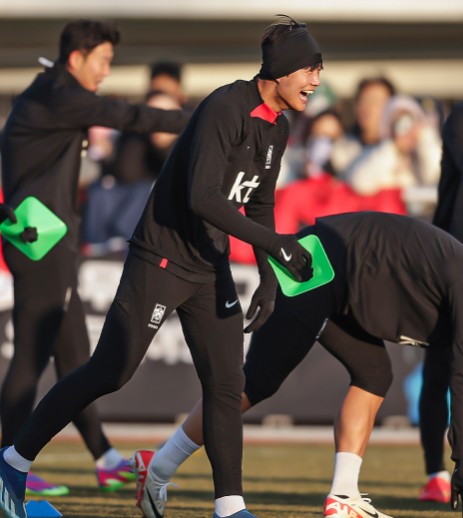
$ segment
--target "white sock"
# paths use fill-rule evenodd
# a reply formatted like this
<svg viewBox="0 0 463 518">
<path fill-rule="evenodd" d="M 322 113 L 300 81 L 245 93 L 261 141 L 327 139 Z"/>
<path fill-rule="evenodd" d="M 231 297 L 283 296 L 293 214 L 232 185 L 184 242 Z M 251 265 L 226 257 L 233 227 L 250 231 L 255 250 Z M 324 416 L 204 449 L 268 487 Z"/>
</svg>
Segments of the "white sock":
<svg viewBox="0 0 463 518">
<path fill-rule="evenodd" d="M 429 480 L 430 480 L 437 477 L 450 481 L 451 478 L 449 472 L 446 470 L 442 470 L 444 471 L 441 471 L 434 473 L 428 475 Z"/>
<path fill-rule="evenodd" d="M 201 447 L 193 442 L 185 433 L 181 425 L 161 448 L 155 453 L 149 465 L 149 470 L 159 481 L 166 482 L 174 475 L 179 466 L 197 450 Z"/>
<path fill-rule="evenodd" d="M 362 462 L 362 458 L 354 453 L 346 452 L 339 452 L 335 454 L 334 470 L 334 474 L 330 493 L 337 495 L 345 495 L 351 497 L 360 497 L 360 493 L 358 487 L 358 480 Z"/>
<path fill-rule="evenodd" d="M 243 497 L 239 495 L 232 495 L 221 497 L 215 500 L 215 513 L 220 517 L 226 517 L 231 515 L 246 508 Z"/>
<path fill-rule="evenodd" d="M 11 466 L 16 469 L 22 472 L 26 473 L 31 469 L 32 462 L 20 455 L 16 450 L 14 446 L 10 446 L 5 450 L 3 454 L 5 462 L 6 462 Z"/>
<path fill-rule="evenodd" d="M 96 460 L 96 466 L 101 469 L 111 470 L 117 467 L 124 458 L 115 448 L 111 448 L 106 451 L 103 455 Z"/>
</svg>

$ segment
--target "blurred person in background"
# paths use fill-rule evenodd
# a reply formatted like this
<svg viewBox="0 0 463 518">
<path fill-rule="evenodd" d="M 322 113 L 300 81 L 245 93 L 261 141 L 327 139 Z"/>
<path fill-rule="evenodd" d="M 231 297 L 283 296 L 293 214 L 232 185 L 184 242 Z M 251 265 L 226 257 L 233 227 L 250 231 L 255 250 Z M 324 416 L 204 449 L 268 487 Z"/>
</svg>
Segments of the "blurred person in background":
<svg viewBox="0 0 463 518">
<path fill-rule="evenodd" d="M 441 150 L 441 139 L 435 121 L 427 118 L 419 103 L 410 96 L 398 95 L 390 98 L 384 108 L 381 119 L 380 134 L 380 141 L 374 146 L 366 147 L 344 171 L 343 176 L 356 192 L 363 195 L 373 195 L 383 190 L 396 189 L 403 191 L 407 188 L 421 186 L 436 186 L 439 177 Z"/>
<path fill-rule="evenodd" d="M 3 131 L 1 146 L 2 171 L 6 216 L 9 208 L 15 208 L 28 196 L 36 197 L 67 224 L 67 234 L 41 261 L 32 261 L 9 242 L 5 242 L 4 257 L 14 279 L 14 306 L 13 310 L 14 352 L 2 386 L 0 405 L 3 445 L 13 443 L 19 430 L 32 413 L 40 377 L 52 356 L 58 379 L 88 360 L 90 349 L 83 305 L 78 293 L 79 234 L 80 218 L 78 183 L 82 149 L 89 128 L 99 126 L 144 132 L 160 131 L 179 132 L 188 120 L 186 114 L 180 111 L 164 111 L 95 94 L 101 83 L 110 73 L 115 46 L 119 41 L 119 30 L 111 23 L 89 20 L 76 20 L 66 25 L 61 33 L 58 59 L 37 76 L 30 86 L 16 98 Z M 128 462 L 109 442 L 103 431 L 96 407 L 92 405 L 74 416 L 74 422 L 95 461 L 97 480 L 102 490 L 113 490 L 134 477 Z M 53 495 L 68 493 L 68 488 L 48 483 L 31 472 L 26 482 L 28 494 Z"/>
<path fill-rule="evenodd" d="M 187 101 L 187 97 L 183 90 L 182 81 L 182 64 L 172 61 L 161 61 L 154 63 L 151 67 L 150 76 L 149 91 L 161 91 L 166 93 L 175 99 L 183 107 Z"/>
<path fill-rule="evenodd" d="M 85 255 L 99 255 L 115 251 L 122 252 L 127 250 L 129 240 L 146 204 L 152 187 L 177 137 L 174 133 L 156 132 L 145 134 L 129 131 L 120 133 L 115 142 L 112 160 L 107 165 L 103 177 L 88 187 L 84 207 L 82 227 L 82 237 Z M 159 90 L 149 91 L 145 98 L 146 104 L 154 108 L 169 110 L 179 110 L 181 106 L 177 99 L 170 94 Z"/>
<path fill-rule="evenodd" d="M 450 475 L 444 462 L 444 447 L 449 420 L 448 393 L 451 374 L 451 351 L 446 349 L 425 352 L 419 408 L 419 422 L 421 441 L 424 453 L 425 469 L 428 479 L 427 483 L 421 488 L 419 498 L 423 501 L 449 502 L 451 497 L 451 488 Z M 438 187 L 438 201 L 433 220 L 433 224 L 451 234 L 463 243 L 463 103 L 459 102 L 454 106 L 443 127 L 442 134 L 442 152 L 441 171 Z M 460 464 L 455 475 L 460 481 L 462 478 Z"/>
<path fill-rule="evenodd" d="M 379 76 L 364 79 L 358 84 L 354 99 L 354 124 L 352 129 L 346 132 L 345 136 L 337 141 L 333 148 L 332 155 L 332 164 L 339 177 L 344 178 L 344 172 L 355 159 L 365 150 L 373 148 L 381 142 L 381 124 L 384 109 L 388 101 L 396 92 L 394 85 L 385 77 Z"/>
<path fill-rule="evenodd" d="M 329 160 L 324 158 L 331 153 L 331 146 L 330 142 L 339 139 L 344 133 L 344 128 L 336 104 L 336 97 L 329 85 L 323 83 L 312 96 L 310 102 L 303 113 L 291 113 L 290 122 L 290 132 L 288 140 L 288 144 L 283 157 L 281 172 L 277 184 L 280 189 L 297 180 L 308 176 L 304 166 L 309 159 L 308 147 L 313 148 L 313 161 L 318 163 L 325 162 L 330 169 Z"/>
<path fill-rule="evenodd" d="M 339 114 L 335 108 L 329 108 L 310 116 L 303 116 L 296 122 L 297 128 L 291 138 L 292 144 L 285 152 L 286 172 L 284 180 L 279 186 L 284 187 L 294 181 L 310 178 L 316 178 L 324 174 L 334 175 L 335 171 L 331 163 L 331 154 L 334 143 L 344 135 L 344 128 Z"/>
<path fill-rule="evenodd" d="M 152 183 L 157 178 L 168 155 L 177 137 L 175 134 L 163 132 L 155 132 L 148 134 L 142 134 L 134 132 L 123 132 L 117 140 L 113 162 L 111 169 L 112 174 L 119 183 L 130 183 L 147 180 Z M 148 106 L 166 110 L 181 110 L 181 105 L 175 96 L 165 90 L 150 90 L 145 97 L 145 101 Z"/>
<path fill-rule="evenodd" d="M 91 126 L 87 132 L 87 138 L 84 140 L 83 145 L 79 178 L 79 188 L 81 192 L 81 198 L 85 200 L 86 191 L 89 186 L 103 176 L 108 173 L 113 160 L 115 143 L 119 134 L 116 129 L 100 126 Z"/>
<path fill-rule="evenodd" d="M 326 173 L 336 177 L 336 172 L 331 162 L 331 155 L 333 147 L 337 141 L 343 137 L 344 133 L 344 129 L 339 113 L 334 109 L 329 109 L 321 112 L 316 115 L 308 122 L 306 132 L 303 137 L 304 147 L 304 157 L 300 174 L 300 178 L 316 178 Z"/>
<path fill-rule="evenodd" d="M 322 62 L 321 49 L 304 24 L 282 14 L 280 19 L 265 30 L 261 41 L 262 65 L 258 75 L 251 80 L 238 80 L 215 90 L 201 102 L 175 144 L 152 190 L 147 204 L 133 235 L 118 290 L 108 312 L 98 344 L 89 361 L 57 382 L 38 405 L 12 445 L 0 451 L 0 474 L 3 490 L 0 506 L 7 511 L 14 505 L 19 518 L 25 517 L 24 495 L 27 472 L 42 448 L 84 408 L 99 397 L 119 389 L 128 382 L 142 361 L 151 342 L 172 312 L 177 311 L 201 383 L 204 407 L 204 438 L 214 483 L 214 517 L 253 518 L 245 504 L 242 487 L 242 433 L 241 394 L 243 387 L 243 315 L 229 263 L 229 234 L 254 245 L 260 280 L 247 313 L 251 327 L 266 319 L 273 310 L 276 293 L 276 280 L 268 260 L 268 254 L 287 268 L 298 281 L 312 276 L 311 256 L 298 242 L 295 236 L 277 234 L 274 229 L 274 190 L 288 136 L 288 122 L 282 111 L 287 110 L 304 111 L 310 95 L 319 85 Z M 137 477 L 137 504 L 147 518 L 158 518 L 163 515 L 165 486 L 146 486 L 151 476 L 149 457 L 138 451 L 134 456 L 134 467 Z M 181 443 L 188 449 L 188 440 Z"/>
</svg>

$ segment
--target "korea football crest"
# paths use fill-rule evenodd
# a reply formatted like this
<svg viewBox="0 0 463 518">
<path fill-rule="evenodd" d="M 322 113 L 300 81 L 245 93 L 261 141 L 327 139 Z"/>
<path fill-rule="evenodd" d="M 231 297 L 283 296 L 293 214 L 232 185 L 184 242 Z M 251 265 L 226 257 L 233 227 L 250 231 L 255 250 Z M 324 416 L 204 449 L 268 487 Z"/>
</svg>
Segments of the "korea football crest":
<svg viewBox="0 0 463 518">
<path fill-rule="evenodd" d="M 158 303 L 154 307 L 148 327 L 155 329 L 158 329 L 166 310 L 166 306 Z"/>
</svg>

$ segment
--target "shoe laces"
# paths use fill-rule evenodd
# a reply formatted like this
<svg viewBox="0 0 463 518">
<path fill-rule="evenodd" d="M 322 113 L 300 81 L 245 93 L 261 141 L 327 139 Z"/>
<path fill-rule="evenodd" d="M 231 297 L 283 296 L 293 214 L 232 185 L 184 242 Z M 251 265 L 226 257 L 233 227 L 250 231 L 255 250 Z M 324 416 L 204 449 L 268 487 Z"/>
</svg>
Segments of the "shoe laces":
<svg viewBox="0 0 463 518">
<path fill-rule="evenodd" d="M 372 499 L 368 497 L 368 493 L 360 493 L 360 496 L 357 498 L 349 497 L 346 502 L 350 505 L 354 506 L 354 507 L 361 503 L 366 504 L 374 509 L 372 503 Z"/>
<path fill-rule="evenodd" d="M 372 506 L 372 499 L 368 497 L 368 493 L 360 493 L 360 500 L 366 503 L 371 506 Z"/>
<path fill-rule="evenodd" d="M 159 484 L 161 483 L 156 483 L 159 496 L 159 498 L 165 502 L 167 502 L 167 490 L 169 486 L 176 487 L 178 487 L 177 484 L 170 482 L 166 483 Z"/>
</svg>

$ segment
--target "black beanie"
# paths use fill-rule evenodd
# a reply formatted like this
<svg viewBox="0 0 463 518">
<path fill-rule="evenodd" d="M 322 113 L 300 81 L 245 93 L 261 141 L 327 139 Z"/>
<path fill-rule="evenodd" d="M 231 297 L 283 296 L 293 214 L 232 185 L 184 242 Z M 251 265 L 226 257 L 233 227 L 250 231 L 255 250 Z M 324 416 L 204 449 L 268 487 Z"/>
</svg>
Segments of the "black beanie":
<svg viewBox="0 0 463 518">
<path fill-rule="evenodd" d="M 322 55 L 319 46 L 308 30 L 305 24 L 297 22 L 288 17 L 291 20 L 289 24 L 284 26 L 287 28 L 286 33 L 282 34 L 276 41 L 264 40 L 261 45 L 262 51 L 262 63 L 259 75 L 261 79 L 273 80 L 290 74 L 300 69 L 310 67 L 314 67 L 322 63 Z"/>
</svg>

